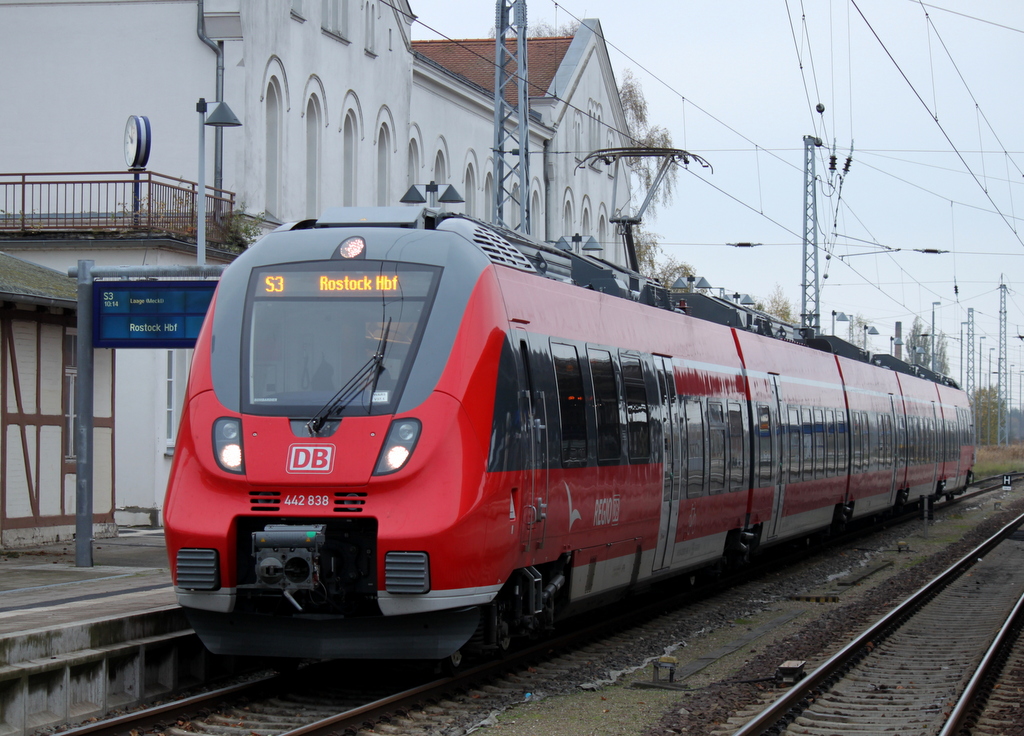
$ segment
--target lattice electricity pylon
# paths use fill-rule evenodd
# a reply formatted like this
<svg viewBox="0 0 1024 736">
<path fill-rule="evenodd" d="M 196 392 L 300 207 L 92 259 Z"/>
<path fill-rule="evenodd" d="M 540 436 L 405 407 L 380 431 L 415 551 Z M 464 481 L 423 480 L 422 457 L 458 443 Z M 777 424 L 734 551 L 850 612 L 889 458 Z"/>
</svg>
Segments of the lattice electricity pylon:
<svg viewBox="0 0 1024 736">
<path fill-rule="evenodd" d="M 968 308 L 967 330 L 966 343 L 965 390 L 970 401 L 974 402 L 975 380 L 975 374 L 976 368 L 975 364 L 974 345 L 975 330 L 974 317 L 974 308 Z"/>
<path fill-rule="evenodd" d="M 815 148 L 821 145 L 821 139 L 811 136 L 804 136 L 804 163 L 805 167 L 804 188 L 803 272 L 801 302 L 801 323 L 803 327 L 811 328 L 816 336 L 820 331 L 820 308 L 816 195 Z"/>
<path fill-rule="evenodd" d="M 1009 427 L 1007 411 L 1008 368 L 1007 361 L 1007 314 L 1006 299 L 1007 289 L 1006 284 L 1000 283 L 999 341 L 998 350 L 999 355 L 998 366 L 998 389 L 997 393 L 998 409 L 998 435 L 997 444 L 1002 445 L 1009 445 Z"/>
<path fill-rule="evenodd" d="M 493 166 L 494 192 L 493 223 L 503 227 L 529 234 L 530 230 L 528 65 L 527 60 L 527 16 L 525 0 L 497 0 L 496 9 L 495 77 L 494 94 L 494 131 Z M 511 105 L 506 98 L 507 88 L 515 82 L 517 106 Z M 513 204 L 518 214 L 518 222 L 510 222 L 505 208 Z M 515 37 L 515 52 L 510 51 L 506 39 L 510 33 Z M 509 19 L 514 13 L 514 25 Z M 514 193 L 518 184 L 518 196 Z"/>
</svg>

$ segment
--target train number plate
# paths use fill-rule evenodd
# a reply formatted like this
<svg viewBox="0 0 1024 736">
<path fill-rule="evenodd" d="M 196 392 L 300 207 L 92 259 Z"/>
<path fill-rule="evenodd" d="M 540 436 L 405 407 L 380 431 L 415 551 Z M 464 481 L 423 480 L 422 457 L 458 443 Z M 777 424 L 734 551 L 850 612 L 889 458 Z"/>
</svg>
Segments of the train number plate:
<svg viewBox="0 0 1024 736">
<path fill-rule="evenodd" d="M 330 504 L 330 497 L 327 495 L 303 494 L 290 494 L 285 497 L 284 504 L 291 506 L 326 506 Z"/>
</svg>

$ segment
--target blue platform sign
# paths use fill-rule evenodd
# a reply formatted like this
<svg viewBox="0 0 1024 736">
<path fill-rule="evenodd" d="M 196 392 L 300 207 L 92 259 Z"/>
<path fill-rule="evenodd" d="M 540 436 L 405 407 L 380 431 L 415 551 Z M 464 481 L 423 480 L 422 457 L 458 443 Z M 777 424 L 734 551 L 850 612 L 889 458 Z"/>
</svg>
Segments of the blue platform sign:
<svg viewBox="0 0 1024 736">
<path fill-rule="evenodd" d="M 217 284 L 217 281 L 96 281 L 93 288 L 94 310 L 94 346 L 105 348 L 190 348 L 194 346 Z"/>
</svg>

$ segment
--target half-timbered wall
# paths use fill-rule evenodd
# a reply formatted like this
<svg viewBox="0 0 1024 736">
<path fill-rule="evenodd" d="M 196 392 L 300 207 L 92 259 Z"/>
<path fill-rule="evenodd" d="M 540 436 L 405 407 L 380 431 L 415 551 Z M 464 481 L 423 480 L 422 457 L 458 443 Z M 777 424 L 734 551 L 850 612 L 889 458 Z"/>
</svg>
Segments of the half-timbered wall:
<svg viewBox="0 0 1024 736">
<path fill-rule="evenodd" d="M 43 310 L 24 305 L 0 307 L 0 523 L 0 545 L 7 547 L 72 539 L 75 528 L 76 492 L 76 464 L 72 425 L 76 379 L 74 314 L 59 309 Z M 113 351 L 96 351 L 94 373 L 94 534 L 98 537 L 115 535 L 113 519 L 113 406 L 112 399 Z"/>
</svg>

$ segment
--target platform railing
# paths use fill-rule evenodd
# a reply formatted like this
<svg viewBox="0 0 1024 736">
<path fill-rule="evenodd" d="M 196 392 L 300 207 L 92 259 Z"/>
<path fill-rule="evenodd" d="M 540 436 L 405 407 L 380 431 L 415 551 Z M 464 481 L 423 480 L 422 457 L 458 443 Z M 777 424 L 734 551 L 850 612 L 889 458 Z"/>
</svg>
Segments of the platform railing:
<svg viewBox="0 0 1024 736">
<path fill-rule="evenodd" d="M 129 235 L 134 233 L 163 234 L 194 238 L 196 234 L 196 211 L 197 183 L 148 171 L 108 172 L 0 173 L 0 234 L 51 232 L 90 232 Z M 206 186 L 207 240 L 214 243 L 226 243 L 228 225 L 234 212 L 235 196 L 233 192 Z"/>
</svg>

